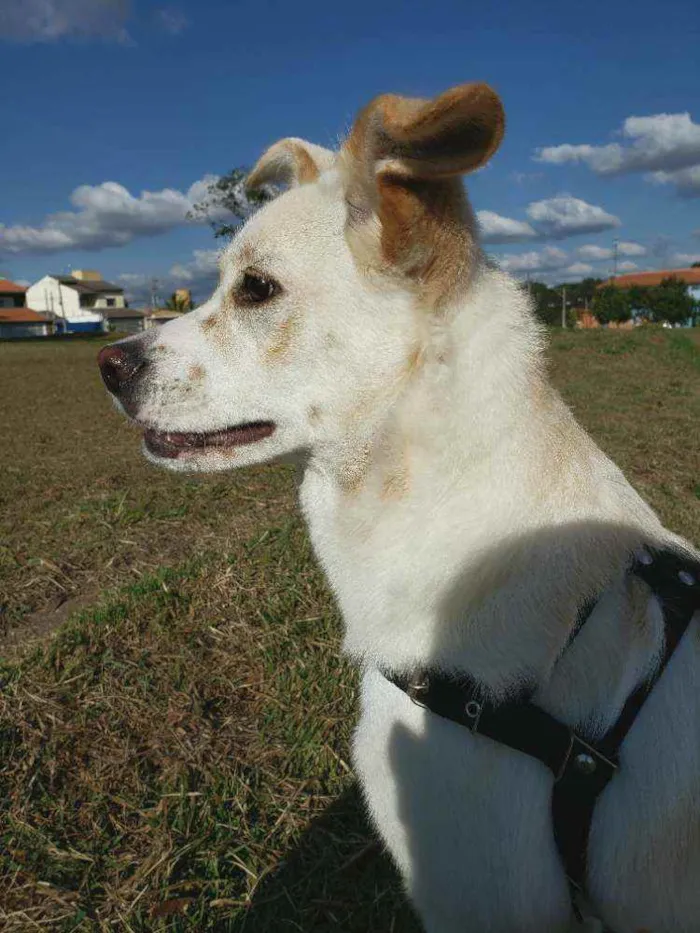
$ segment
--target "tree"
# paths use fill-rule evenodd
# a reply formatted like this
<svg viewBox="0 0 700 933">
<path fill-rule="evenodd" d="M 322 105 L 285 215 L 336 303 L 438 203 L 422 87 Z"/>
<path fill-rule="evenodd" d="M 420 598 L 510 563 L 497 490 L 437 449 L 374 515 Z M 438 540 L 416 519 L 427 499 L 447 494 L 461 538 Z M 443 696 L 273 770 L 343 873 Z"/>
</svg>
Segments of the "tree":
<svg viewBox="0 0 700 933">
<path fill-rule="evenodd" d="M 622 322 L 632 319 L 632 306 L 629 291 L 612 285 L 608 285 L 598 290 L 593 300 L 592 307 L 593 312 L 602 324 L 608 324 L 612 322 Z"/>
<path fill-rule="evenodd" d="M 566 285 L 567 295 L 567 303 L 571 301 L 572 306 L 578 308 L 588 306 L 593 300 L 597 291 L 597 287 L 603 280 L 599 278 L 589 277 L 579 282 L 570 283 Z"/>
<path fill-rule="evenodd" d="M 556 291 L 545 284 L 537 281 L 532 281 L 523 286 L 529 293 L 534 305 L 534 309 L 537 316 L 542 322 L 550 325 L 561 323 L 561 295 Z"/>
<path fill-rule="evenodd" d="M 642 286 L 632 286 L 626 290 L 630 300 L 631 310 L 633 315 L 651 319 L 650 292 L 653 290 L 648 287 Z"/>
<path fill-rule="evenodd" d="M 165 306 L 168 310 L 173 310 L 181 312 L 186 312 L 193 309 L 193 303 L 189 293 L 185 294 L 173 292 L 168 300 L 166 301 Z"/>
<path fill-rule="evenodd" d="M 678 278 L 672 276 L 663 280 L 658 287 L 648 289 L 648 301 L 651 320 L 657 323 L 682 323 L 694 317 L 696 312 L 696 304 L 693 298 L 689 293 L 687 285 Z"/>
<path fill-rule="evenodd" d="M 247 218 L 261 206 L 278 195 L 280 189 L 271 185 L 264 185 L 256 191 L 247 191 L 245 185 L 249 172 L 246 168 L 238 167 L 209 184 L 204 198 L 193 207 L 187 216 L 197 219 L 205 219 L 213 229 L 215 237 L 231 238 Z"/>
</svg>

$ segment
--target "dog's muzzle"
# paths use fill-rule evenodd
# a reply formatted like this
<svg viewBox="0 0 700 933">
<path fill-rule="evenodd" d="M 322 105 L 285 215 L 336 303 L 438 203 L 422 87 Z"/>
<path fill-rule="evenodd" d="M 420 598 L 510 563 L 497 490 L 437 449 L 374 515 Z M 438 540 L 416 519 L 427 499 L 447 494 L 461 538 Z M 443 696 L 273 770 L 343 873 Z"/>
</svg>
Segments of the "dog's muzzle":
<svg viewBox="0 0 700 933">
<path fill-rule="evenodd" d="M 134 415 L 138 405 L 138 390 L 149 364 L 144 352 L 142 341 L 138 340 L 117 343 L 106 346 L 98 353 L 98 362 L 103 380 L 107 388 L 120 402 L 128 414 Z"/>
</svg>

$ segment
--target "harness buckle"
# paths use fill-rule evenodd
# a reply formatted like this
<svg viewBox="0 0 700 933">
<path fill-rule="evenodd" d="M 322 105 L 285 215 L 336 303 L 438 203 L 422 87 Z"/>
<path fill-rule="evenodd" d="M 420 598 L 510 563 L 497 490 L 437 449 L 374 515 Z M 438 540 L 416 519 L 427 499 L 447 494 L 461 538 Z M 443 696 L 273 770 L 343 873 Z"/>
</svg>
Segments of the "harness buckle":
<svg viewBox="0 0 700 933">
<path fill-rule="evenodd" d="M 426 674 L 421 681 L 413 682 L 408 684 L 405 691 L 414 704 L 422 708 L 427 708 L 424 698 L 430 687 L 429 679 Z"/>
<path fill-rule="evenodd" d="M 604 755 L 596 748 L 582 739 L 574 732 L 570 730 L 570 738 L 568 747 L 558 771 L 555 776 L 555 783 L 562 779 L 565 773 L 571 768 L 581 775 L 586 776 L 603 773 L 607 781 L 611 779 L 614 774 L 618 769 L 618 764 Z"/>
</svg>

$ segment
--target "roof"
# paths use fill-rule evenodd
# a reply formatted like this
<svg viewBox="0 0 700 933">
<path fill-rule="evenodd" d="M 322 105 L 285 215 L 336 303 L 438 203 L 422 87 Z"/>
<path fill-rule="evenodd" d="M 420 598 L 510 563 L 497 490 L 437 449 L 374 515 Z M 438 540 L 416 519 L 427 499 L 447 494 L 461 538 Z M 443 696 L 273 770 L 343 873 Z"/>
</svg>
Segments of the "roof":
<svg viewBox="0 0 700 933">
<path fill-rule="evenodd" d="M 184 316 L 187 312 L 171 309 L 158 308 L 160 309 L 150 309 L 147 315 L 152 318 L 174 318 Z"/>
<path fill-rule="evenodd" d="M 47 323 L 51 322 L 49 318 L 29 308 L 0 308 L 0 324 L 16 324 Z"/>
<path fill-rule="evenodd" d="M 689 285 L 700 285 L 700 267 L 634 273 L 618 276 L 602 283 L 603 287 L 610 284 L 624 288 L 636 286 L 659 286 L 663 280 L 673 277 L 680 280 Z"/>
<path fill-rule="evenodd" d="M 100 308 L 99 311 L 103 316 L 109 319 L 118 319 L 137 318 L 142 319 L 146 317 L 146 312 L 130 308 Z"/>
<path fill-rule="evenodd" d="M 26 287 L 17 284 L 9 280 L 0 277 L 0 293 L 4 293 L 23 294 L 27 291 Z"/>
<path fill-rule="evenodd" d="M 102 280 L 98 281 L 86 281 L 80 280 L 70 275 L 59 275 L 49 274 L 51 278 L 55 279 L 68 287 L 73 288 L 79 292 L 86 294 L 92 294 L 106 292 L 110 292 L 123 293 L 124 288 Z"/>
</svg>

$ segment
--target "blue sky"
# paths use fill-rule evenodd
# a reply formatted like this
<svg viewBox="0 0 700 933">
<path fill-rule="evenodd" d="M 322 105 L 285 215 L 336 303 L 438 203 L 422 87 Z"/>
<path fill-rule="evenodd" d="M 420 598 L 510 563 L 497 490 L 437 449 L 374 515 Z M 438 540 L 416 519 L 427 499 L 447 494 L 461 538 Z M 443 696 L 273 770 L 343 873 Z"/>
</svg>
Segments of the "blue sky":
<svg viewBox="0 0 700 933">
<path fill-rule="evenodd" d="M 700 8 L 695 0 L 578 3 L 509 1 L 490 4 L 400 1 L 339 3 L 205 0 L 169 4 L 147 0 L 1 0 L 0 37 L 4 75 L 4 138 L 0 153 L 0 273 L 30 283 L 46 273 L 93 267 L 130 288 L 137 305 L 150 278 L 158 277 L 162 291 L 189 283 L 200 298 L 211 288 L 216 244 L 208 227 L 186 220 L 188 206 L 201 195 L 206 178 L 252 162 L 275 139 L 294 134 L 333 147 L 369 98 L 386 91 L 428 97 L 463 81 L 486 80 L 502 95 L 508 117 L 505 141 L 489 166 L 466 181 L 483 226 L 487 250 L 518 275 L 555 281 L 610 274 L 612 242 L 616 239 L 619 269 L 678 267 L 700 259 Z"/>
</svg>

